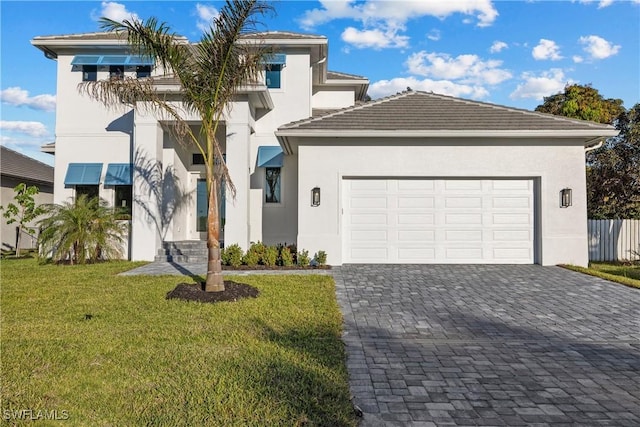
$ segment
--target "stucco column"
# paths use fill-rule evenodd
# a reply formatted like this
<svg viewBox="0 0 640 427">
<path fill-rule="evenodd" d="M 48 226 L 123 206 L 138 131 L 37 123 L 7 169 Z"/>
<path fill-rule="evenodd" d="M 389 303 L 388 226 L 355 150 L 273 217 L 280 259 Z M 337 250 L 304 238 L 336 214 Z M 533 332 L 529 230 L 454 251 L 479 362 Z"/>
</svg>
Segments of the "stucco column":
<svg viewBox="0 0 640 427">
<path fill-rule="evenodd" d="M 250 205 L 250 143 L 251 127 L 249 121 L 250 115 L 247 103 L 235 103 L 230 117 L 226 123 L 226 163 L 236 190 L 236 195 L 235 199 L 227 193 L 225 209 L 226 209 L 226 220 L 224 232 L 224 240 L 225 246 L 236 243 L 246 250 L 249 245 L 250 219 L 249 215 Z"/>
<path fill-rule="evenodd" d="M 131 244 L 131 260 L 136 261 L 141 260 L 152 261 L 162 243 L 162 229 L 160 209 L 161 201 L 157 198 L 162 192 L 161 181 L 158 174 L 163 171 L 158 166 L 158 161 L 162 159 L 163 131 L 155 118 L 136 113 L 134 125 L 133 170 L 133 194 Z"/>
</svg>

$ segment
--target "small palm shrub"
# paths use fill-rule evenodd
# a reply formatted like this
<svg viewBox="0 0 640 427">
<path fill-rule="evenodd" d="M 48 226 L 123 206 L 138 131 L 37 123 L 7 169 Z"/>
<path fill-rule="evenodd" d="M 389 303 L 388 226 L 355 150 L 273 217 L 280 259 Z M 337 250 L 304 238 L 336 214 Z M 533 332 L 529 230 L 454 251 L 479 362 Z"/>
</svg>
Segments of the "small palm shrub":
<svg viewBox="0 0 640 427">
<path fill-rule="evenodd" d="M 314 259 L 318 266 L 325 266 L 327 261 L 327 256 L 326 252 L 321 250 L 322 251 L 318 251 L 314 256 Z"/>
<path fill-rule="evenodd" d="M 222 261 L 224 265 L 227 265 L 236 268 L 240 267 L 242 265 L 243 257 L 243 251 L 238 244 L 233 244 L 223 249 L 221 256 Z"/>
<path fill-rule="evenodd" d="M 269 246 L 267 247 L 266 247 L 264 252 L 262 262 L 265 266 L 272 267 L 276 266 L 278 261 L 279 252 L 277 247 L 273 246 Z"/>
<path fill-rule="evenodd" d="M 117 216 L 114 210 L 108 206 L 107 202 L 96 197 L 90 198 L 86 195 L 81 195 L 73 202 L 66 202 L 60 205 L 54 204 L 47 207 L 46 217 L 37 223 L 42 229 L 38 241 L 40 250 L 39 256 L 44 258 L 50 255 L 54 262 L 68 261 L 72 264 L 82 264 L 99 260 L 120 258 L 122 254 L 122 247 L 128 227 L 126 223 L 117 220 Z"/>
<path fill-rule="evenodd" d="M 310 259 L 308 250 L 303 250 L 297 253 L 297 264 L 302 267 L 306 267 L 310 265 Z"/>
</svg>

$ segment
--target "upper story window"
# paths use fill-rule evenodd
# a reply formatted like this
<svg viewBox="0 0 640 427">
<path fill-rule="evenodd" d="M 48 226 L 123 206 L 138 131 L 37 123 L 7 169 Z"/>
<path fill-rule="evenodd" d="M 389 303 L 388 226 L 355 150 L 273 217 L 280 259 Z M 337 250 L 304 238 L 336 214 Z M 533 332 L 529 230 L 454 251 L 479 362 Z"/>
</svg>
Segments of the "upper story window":
<svg viewBox="0 0 640 427">
<path fill-rule="evenodd" d="M 150 77 L 151 73 L 151 66 L 149 65 L 141 65 L 137 66 L 136 67 L 136 77 L 139 78 Z"/>
<path fill-rule="evenodd" d="M 124 65 L 110 65 L 109 68 L 109 77 L 112 79 L 123 79 L 124 77 Z"/>
<path fill-rule="evenodd" d="M 97 66 L 95 65 L 83 65 L 82 68 L 83 77 L 82 80 L 85 81 L 96 81 L 97 79 Z"/>
<path fill-rule="evenodd" d="M 282 64 L 268 64 L 266 67 L 265 74 L 266 86 L 269 88 L 281 88 L 281 78 Z"/>
<path fill-rule="evenodd" d="M 149 77 L 155 62 L 153 58 L 147 56 L 133 55 L 76 55 L 71 62 L 72 67 L 72 71 L 83 71 L 83 81 L 93 81 L 97 80 L 97 71 L 109 71 L 109 77 L 119 79 L 123 78 L 126 72 L 135 72 L 137 78 Z"/>
<path fill-rule="evenodd" d="M 286 64 L 286 54 L 278 53 L 280 54 L 272 54 L 268 55 L 265 59 L 265 83 L 268 88 L 277 89 L 282 87 L 282 83 L 281 78 L 282 70 Z"/>
</svg>

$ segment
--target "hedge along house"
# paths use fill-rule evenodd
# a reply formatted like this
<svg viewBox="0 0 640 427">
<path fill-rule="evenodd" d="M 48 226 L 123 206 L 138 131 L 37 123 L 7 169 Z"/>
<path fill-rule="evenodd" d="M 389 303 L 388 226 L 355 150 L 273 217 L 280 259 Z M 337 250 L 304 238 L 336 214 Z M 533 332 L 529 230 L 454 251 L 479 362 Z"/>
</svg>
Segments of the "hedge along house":
<svg viewBox="0 0 640 427">
<path fill-rule="evenodd" d="M 267 32 L 248 38 L 273 46 L 276 52 L 265 65 L 264 82 L 242 88 L 220 132 L 226 162 L 237 189 L 236 199 L 226 198 L 221 207 L 224 244 L 237 243 L 246 250 L 250 242 L 293 243 L 312 252 L 326 250 L 329 264 L 356 263 L 536 263 L 546 265 L 565 263 L 587 265 L 587 232 L 584 151 L 618 132 L 609 126 L 421 92 L 408 92 L 362 104 L 368 87 L 367 78 L 328 71 L 328 46 L 326 37 L 284 32 Z M 32 43 L 58 62 L 58 101 L 55 152 L 55 200 L 64 201 L 86 191 L 96 193 L 118 206 L 132 207 L 131 259 L 152 261 L 165 246 L 176 246 L 178 242 L 204 240 L 206 205 L 202 160 L 194 150 L 179 145 L 156 118 L 136 112 L 108 112 L 96 102 L 80 95 L 76 88 L 82 80 L 127 74 L 153 78 L 159 90 L 177 94 L 181 88 L 169 77 L 161 77 L 153 63 L 128 54 L 127 45 L 112 34 L 96 33 L 35 38 Z"/>
</svg>

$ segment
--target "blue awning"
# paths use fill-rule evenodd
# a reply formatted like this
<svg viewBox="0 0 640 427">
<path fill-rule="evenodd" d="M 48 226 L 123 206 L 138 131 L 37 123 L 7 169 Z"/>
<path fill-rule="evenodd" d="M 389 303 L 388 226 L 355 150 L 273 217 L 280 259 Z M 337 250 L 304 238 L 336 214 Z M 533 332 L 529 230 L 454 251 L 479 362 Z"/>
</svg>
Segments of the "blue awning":
<svg viewBox="0 0 640 427">
<path fill-rule="evenodd" d="M 105 178 L 104 185 L 132 185 L 132 169 L 131 164 L 127 163 L 113 163 L 108 165 L 107 172 Z"/>
<path fill-rule="evenodd" d="M 130 66 L 145 65 L 154 65 L 154 59 L 148 56 L 132 55 L 75 55 L 71 63 L 73 65 L 126 65 Z"/>
<path fill-rule="evenodd" d="M 272 54 L 265 56 L 264 61 L 265 64 L 278 65 L 285 65 L 286 63 L 286 54 Z"/>
<path fill-rule="evenodd" d="M 282 148 L 279 146 L 258 146 L 258 152 L 257 167 L 282 167 L 283 163 L 283 157 L 284 157 Z"/>
<path fill-rule="evenodd" d="M 64 183 L 67 185 L 99 185 L 102 168 L 102 163 L 69 163 Z"/>
</svg>

